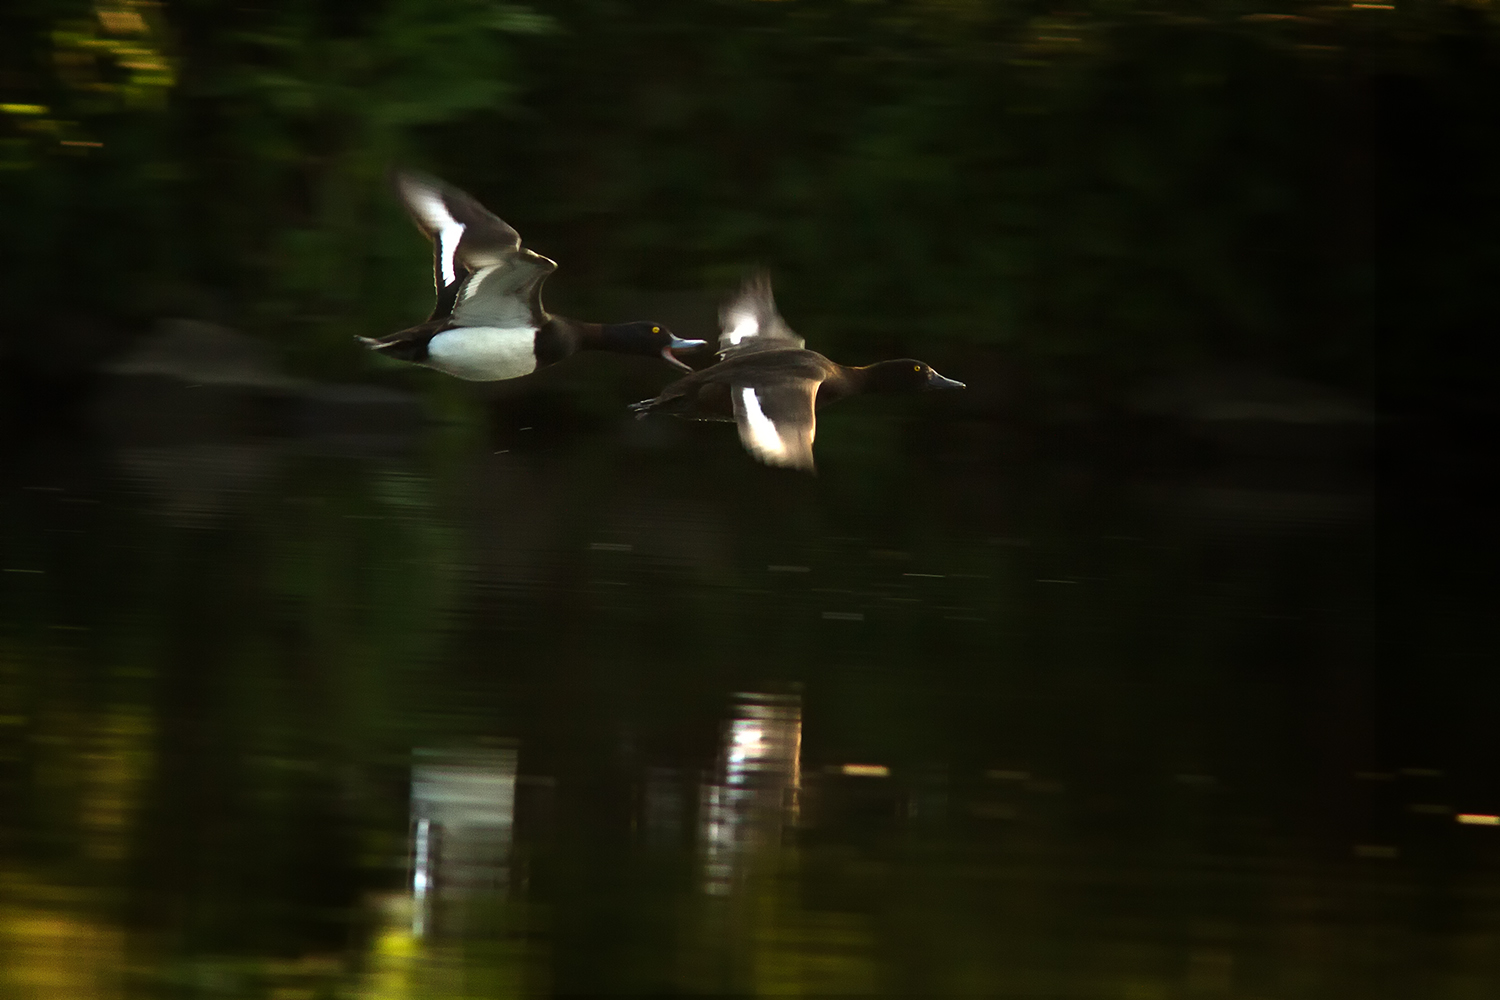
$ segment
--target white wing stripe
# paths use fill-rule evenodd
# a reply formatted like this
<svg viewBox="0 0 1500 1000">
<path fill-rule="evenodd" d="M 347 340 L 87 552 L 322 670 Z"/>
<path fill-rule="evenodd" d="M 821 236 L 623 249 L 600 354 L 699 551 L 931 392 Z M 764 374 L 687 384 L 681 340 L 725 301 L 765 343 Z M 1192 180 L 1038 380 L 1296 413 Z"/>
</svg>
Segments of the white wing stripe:
<svg viewBox="0 0 1500 1000">
<path fill-rule="evenodd" d="M 753 388 L 743 387 L 740 391 L 745 414 L 745 422 L 753 447 L 767 455 L 782 456 L 786 454 L 787 448 L 774 424 L 763 412 L 758 397 Z"/>
<path fill-rule="evenodd" d="M 483 284 L 488 276 L 496 270 L 499 265 L 490 265 L 475 272 L 459 292 L 458 303 L 467 302 L 479 289 Z"/>
<path fill-rule="evenodd" d="M 441 232 L 439 236 L 439 245 L 442 255 L 442 264 L 445 287 L 452 284 L 456 279 L 454 259 L 460 238 L 466 227 L 464 224 L 455 222 Z"/>
<path fill-rule="evenodd" d="M 448 210 L 442 198 L 432 190 L 424 187 L 418 187 L 409 191 L 410 203 L 422 216 L 434 233 L 434 239 L 439 251 L 444 287 L 452 284 L 456 278 L 455 257 L 460 239 L 466 228 L 465 224 L 457 221 Z"/>
</svg>

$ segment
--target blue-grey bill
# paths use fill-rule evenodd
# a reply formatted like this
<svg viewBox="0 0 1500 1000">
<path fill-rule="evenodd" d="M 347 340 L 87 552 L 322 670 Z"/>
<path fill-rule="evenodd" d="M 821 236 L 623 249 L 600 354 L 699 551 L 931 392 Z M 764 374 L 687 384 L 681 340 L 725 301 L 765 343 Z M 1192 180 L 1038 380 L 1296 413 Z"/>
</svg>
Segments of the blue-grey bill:
<svg viewBox="0 0 1500 1000">
<path fill-rule="evenodd" d="M 936 371 L 932 371 L 928 379 L 928 383 L 929 387 L 934 389 L 957 388 L 966 388 L 965 383 L 955 380 L 949 379 L 940 375 Z"/>
<path fill-rule="evenodd" d="M 672 335 L 669 344 L 661 350 L 661 356 L 671 364 L 685 371 L 694 370 L 688 365 L 676 358 L 672 352 L 676 350 L 685 350 L 705 346 L 707 341 L 699 339 L 685 339 Z"/>
</svg>

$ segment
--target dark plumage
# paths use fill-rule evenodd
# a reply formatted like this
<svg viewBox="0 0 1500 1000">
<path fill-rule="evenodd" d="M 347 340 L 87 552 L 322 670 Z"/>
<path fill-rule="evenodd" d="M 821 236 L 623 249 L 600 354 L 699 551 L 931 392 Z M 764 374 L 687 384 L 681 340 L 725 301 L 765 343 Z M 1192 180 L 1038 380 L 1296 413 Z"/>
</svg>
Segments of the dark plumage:
<svg viewBox="0 0 1500 1000">
<path fill-rule="evenodd" d="M 430 367 L 467 380 L 486 381 L 519 377 L 584 349 L 659 356 L 678 367 L 690 371 L 671 351 L 703 346 L 705 341 L 679 339 L 660 323 L 638 322 L 619 324 L 584 323 L 547 313 L 541 302 L 541 286 L 557 264 L 521 246 L 520 234 L 465 192 L 432 177 L 411 172 L 394 173 L 395 188 L 419 229 L 433 242 L 436 304 L 427 322 L 381 338 L 358 338 L 366 347 L 390 357 Z"/>
<path fill-rule="evenodd" d="M 904 392 L 963 387 L 963 383 L 942 377 L 925 363 L 911 359 L 890 360 L 863 367 L 846 367 L 804 347 L 804 341 L 789 328 L 776 310 L 768 277 L 758 273 L 721 310 L 720 362 L 675 381 L 655 398 L 631 405 L 638 418 L 657 411 L 689 419 L 734 421 L 738 426 L 741 440 L 750 453 L 767 464 L 814 471 L 812 448 L 816 427 L 816 409 L 843 397 L 872 392 Z"/>
</svg>

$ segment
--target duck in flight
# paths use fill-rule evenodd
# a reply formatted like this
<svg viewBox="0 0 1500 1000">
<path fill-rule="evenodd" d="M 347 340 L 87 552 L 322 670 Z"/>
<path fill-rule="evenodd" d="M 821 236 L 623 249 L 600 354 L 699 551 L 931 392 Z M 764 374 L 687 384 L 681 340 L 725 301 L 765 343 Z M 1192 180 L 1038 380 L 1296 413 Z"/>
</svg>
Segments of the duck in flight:
<svg viewBox="0 0 1500 1000">
<path fill-rule="evenodd" d="M 368 348 L 389 357 L 418 364 L 473 382 L 518 378 L 584 349 L 660 357 L 685 371 L 693 370 L 671 353 L 705 345 L 706 341 L 680 339 L 659 322 L 633 322 L 618 324 L 583 323 L 548 313 L 541 302 L 541 286 L 558 265 L 522 246 L 519 234 L 464 191 L 430 176 L 402 171 L 394 173 L 395 189 L 420 230 L 433 242 L 436 304 L 427 322 L 381 338 L 357 338 Z"/>
<path fill-rule="evenodd" d="M 909 392 L 945 388 L 964 388 L 964 383 L 943 377 L 926 364 L 912 359 L 894 359 L 862 367 L 844 367 L 804 347 L 804 340 L 788 327 L 775 308 L 768 276 L 757 274 L 721 310 L 720 362 L 678 379 L 656 397 L 630 406 L 639 418 L 657 412 L 693 419 L 735 421 L 744 447 L 763 463 L 812 472 L 817 409 L 839 399 L 863 393 Z"/>
</svg>

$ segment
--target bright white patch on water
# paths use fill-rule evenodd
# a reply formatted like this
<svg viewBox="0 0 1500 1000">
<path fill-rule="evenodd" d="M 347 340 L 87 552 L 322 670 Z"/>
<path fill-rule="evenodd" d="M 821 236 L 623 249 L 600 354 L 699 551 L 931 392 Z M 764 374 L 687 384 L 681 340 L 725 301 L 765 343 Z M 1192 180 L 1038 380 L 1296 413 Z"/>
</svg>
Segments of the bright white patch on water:
<svg viewBox="0 0 1500 1000">
<path fill-rule="evenodd" d="M 407 188 L 408 201 L 433 233 L 433 237 L 438 249 L 444 287 L 452 284 L 456 278 L 455 263 L 456 249 L 467 226 L 453 218 L 440 194 L 424 186 L 412 185 Z"/>
<path fill-rule="evenodd" d="M 531 327 L 506 328 L 490 327 L 469 327 L 453 329 L 439 334 L 428 343 L 428 366 L 465 380 L 478 381 L 503 380 L 529 374 L 537 368 L 534 352 L 535 329 Z"/>
<path fill-rule="evenodd" d="M 786 454 L 787 448 L 774 424 L 763 412 L 758 397 L 753 388 L 743 387 L 740 391 L 744 410 L 745 422 L 752 447 L 767 456 L 781 456 Z"/>
</svg>

